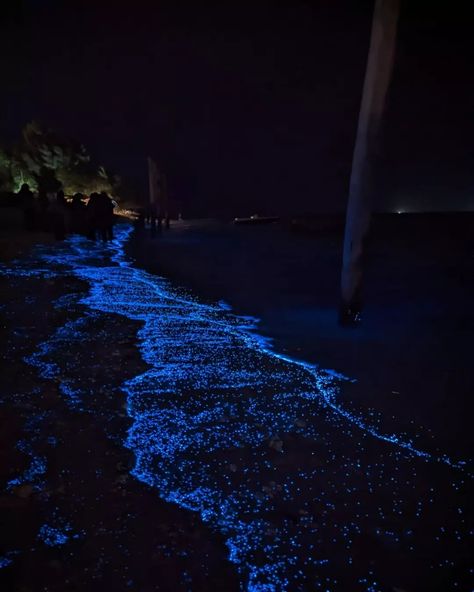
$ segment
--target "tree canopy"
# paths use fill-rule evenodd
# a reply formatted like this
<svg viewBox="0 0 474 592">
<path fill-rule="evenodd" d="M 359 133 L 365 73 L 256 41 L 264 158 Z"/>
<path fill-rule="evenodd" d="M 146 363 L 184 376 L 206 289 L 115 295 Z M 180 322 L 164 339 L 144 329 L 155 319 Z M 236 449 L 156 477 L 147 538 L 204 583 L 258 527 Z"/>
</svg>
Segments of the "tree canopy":
<svg viewBox="0 0 474 592">
<path fill-rule="evenodd" d="M 83 144 L 60 136 L 52 130 L 46 128 L 34 120 L 24 126 L 20 142 L 10 149 L 0 147 L 0 190 L 4 191 L 17 192 L 23 183 L 27 183 L 32 190 L 37 190 L 41 178 L 45 172 L 55 177 L 61 184 L 65 193 L 69 195 L 79 192 L 89 194 L 95 191 L 105 191 L 110 194 L 115 194 L 120 183 L 120 178 L 107 172 L 104 167 L 95 163 L 87 151 Z"/>
</svg>

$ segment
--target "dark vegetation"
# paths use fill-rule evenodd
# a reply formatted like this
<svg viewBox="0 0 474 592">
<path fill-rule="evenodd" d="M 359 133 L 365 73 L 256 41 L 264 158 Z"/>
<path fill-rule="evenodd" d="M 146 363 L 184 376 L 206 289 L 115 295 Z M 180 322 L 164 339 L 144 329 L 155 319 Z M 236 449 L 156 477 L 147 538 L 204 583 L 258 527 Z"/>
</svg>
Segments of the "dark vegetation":
<svg viewBox="0 0 474 592">
<path fill-rule="evenodd" d="M 14 146 L 6 147 L 0 145 L 0 193 L 3 202 L 13 206 L 15 202 L 15 195 L 26 182 L 32 191 L 39 191 L 46 180 L 54 178 L 62 187 L 66 195 L 72 195 L 78 193 L 89 195 L 93 192 L 100 192 L 104 191 L 111 195 L 115 195 L 121 182 L 120 177 L 107 172 L 104 167 L 96 163 L 82 144 L 62 136 L 36 122 L 31 122 L 24 126 L 21 135 L 21 139 Z"/>
</svg>

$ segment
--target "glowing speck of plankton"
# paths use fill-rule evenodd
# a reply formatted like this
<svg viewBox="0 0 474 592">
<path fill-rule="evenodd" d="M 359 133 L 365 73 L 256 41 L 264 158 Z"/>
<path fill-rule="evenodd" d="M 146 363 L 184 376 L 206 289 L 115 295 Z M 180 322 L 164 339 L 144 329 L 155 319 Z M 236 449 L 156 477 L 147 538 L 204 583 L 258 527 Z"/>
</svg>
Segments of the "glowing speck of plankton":
<svg viewBox="0 0 474 592">
<path fill-rule="evenodd" d="M 263 592 L 298 589 L 303 585 L 336 589 L 339 582 L 329 575 L 333 553 L 345 556 L 347 578 L 354 568 L 353 589 L 379 589 L 373 575 L 360 579 L 360 566 L 353 566 L 354 545 L 369 511 L 377 511 L 377 537 L 396 545 L 405 535 L 389 527 L 391 514 L 403 515 L 406 507 L 402 491 L 408 486 L 396 477 L 400 462 L 433 461 L 464 474 L 464 463 L 417 448 L 410 438 L 382 432 L 373 420 L 355 414 L 338 402 L 338 384 L 347 377 L 275 351 L 270 341 L 257 333 L 258 320 L 234 315 L 225 303 L 204 304 L 185 295 L 164 279 L 132 266 L 124 254 L 124 244 L 132 230 L 127 226 L 117 227 L 115 240 L 109 245 L 96 244 L 74 236 L 60 246 L 39 248 L 34 257 L 11 268 L 3 267 L 0 273 L 25 277 L 51 277 L 72 274 L 89 284 L 89 293 L 79 302 L 64 297 L 58 305 L 74 310 L 85 305 L 93 314 L 114 313 L 142 323 L 137 335 L 139 350 L 149 369 L 122 385 L 127 397 L 127 412 L 133 420 L 125 443 L 137 456 L 132 475 L 154 487 L 163 499 L 199 513 L 202 519 L 225 536 L 230 561 L 236 564 L 246 590 Z M 59 375 L 54 354 L 68 342 L 85 339 L 90 312 L 67 323 L 39 347 L 29 362 L 37 366 L 45 379 Z M 285 453 L 285 435 L 294 433 L 317 444 L 317 463 L 279 475 L 275 458 Z M 367 508 L 359 501 L 352 502 L 352 514 L 339 523 L 333 518 L 342 492 L 351 501 L 361 488 L 371 493 L 388 484 L 392 495 L 386 507 Z M 86 409 L 89 393 L 82 390 L 80 382 L 73 374 L 64 378 L 61 393 L 73 406 Z M 297 518 L 270 518 L 278 514 L 278 505 L 300 504 Z M 374 439 L 385 446 L 375 460 L 367 455 L 367 439 Z M 65 545 L 67 534 L 45 530 L 45 540 Z M 349 441 L 353 456 L 337 451 L 344 440 Z M 304 507 L 316 502 L 320 510 L 317 519 Z M 427 500 L 418 506 L 416 519 L 422 517 Z M 416 482 L 416 464 L 409 469 Z"/>
</svg>

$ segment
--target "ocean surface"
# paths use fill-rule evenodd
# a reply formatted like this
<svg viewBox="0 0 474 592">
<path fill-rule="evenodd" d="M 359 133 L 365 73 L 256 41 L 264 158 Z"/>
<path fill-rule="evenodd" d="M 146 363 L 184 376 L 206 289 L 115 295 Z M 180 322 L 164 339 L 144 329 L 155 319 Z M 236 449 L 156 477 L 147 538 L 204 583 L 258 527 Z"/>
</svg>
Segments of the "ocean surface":
<svg viewBox="0 0 474 592">
<path fill-rule="evenodd" d="M 63 244 L 38 247 L 28 257 L 0 269 L 1 275 L 36 278 L 40 281 L 59 276 L 79 278 L 89 285 L 88 295 L 67 294 L 57 305 L 71 311 L 71 318 L 42 344 L 28 360 L 46 380 L 61 377 L 60 388 L 65 399 L 78 413 L 89 412 L 94 393 L 84 387 L 80 372 L 66 372 L 58 365 L 59 353 L 73 341 L 94 339 L 87 329 L 90 318 L 113 313 L 140 322 L 136 344 L 149 369 L 122 384 L 131 425 L 123 445 L 133 451 L 136 461 L 131 475 L 155 488 L 158 497 L 195 513 L 226 540 L 229 561 L 235 565 L 243 590 L 266 592 L 284 590 L 468 590 L 471 537 L 466 505 L 473 478 L 471 461 L 423 447 L 424 439 L 416 427 L 410 433 L 384 432 L 380 416 L 370 410 L 363 414 L 339 399 L 340 385 L 354 379 L 278 351 L 259 331 L 259 318 L 235 314 L 226 303 L 205 301 L 165 279 L 135 266 L 123 249 L 132 231 L 130 225 L 117 225 L 114 241 L 108 244 L 93 243 L 81 237 L 71 237 Z M 38 459 L 31 448 L 32 464 L 28 475 L 19 475 L 15 482 L 41 480 L 45 459 Z"/>
</svg>

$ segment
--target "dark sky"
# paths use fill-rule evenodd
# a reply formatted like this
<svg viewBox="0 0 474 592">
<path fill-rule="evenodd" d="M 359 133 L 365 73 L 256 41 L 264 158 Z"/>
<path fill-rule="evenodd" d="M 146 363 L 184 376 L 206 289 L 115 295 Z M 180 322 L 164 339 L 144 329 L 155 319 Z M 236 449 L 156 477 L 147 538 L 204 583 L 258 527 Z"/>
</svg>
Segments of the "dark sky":
<svg viewBox="0 0 474 592">
<path fill-rule="evenodd" d="M 155 155 L 169 173 L 172 194 L 185 203 L 185 214 L 225 213 L 229 215 L 343 210 L 346 201 L 353 145 L 370 34 L 372 2 L 363 0 L 279 1 L 171 2 L 59 0 L 16 0 L 1 23 L 2 89 L 0 93 L 0 142 L 14 141 L 24 123 L 34 118 L 82 142 L 107 166 L 142 188 L 146 187 L 146 155 Z M 474 207 L 473 124 L 474 89 L 471 67 L 471 31 L 464 4 L 402 2 L 396 62 L 378 164 L 377 203 L 398 209 Z"/>
</svg>

